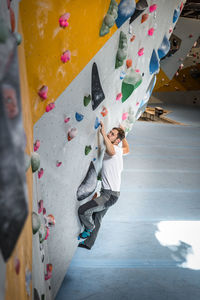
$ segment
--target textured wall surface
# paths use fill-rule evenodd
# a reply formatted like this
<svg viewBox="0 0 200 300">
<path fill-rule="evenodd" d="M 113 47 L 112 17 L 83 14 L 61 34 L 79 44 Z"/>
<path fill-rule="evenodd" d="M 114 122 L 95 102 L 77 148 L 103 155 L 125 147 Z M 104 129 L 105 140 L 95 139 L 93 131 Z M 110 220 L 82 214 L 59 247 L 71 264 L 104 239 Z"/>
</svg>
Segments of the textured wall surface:
<svg viewBox="0 0 200 300">
<path fill-rule="evenodd" d="M 37 202 L 42 198 L 48 214 L 52 213 L 56 220 L 56 226 L 50 230 L 50 235 L 45 244 L 45 256 L 44 263 L 41 262 L 41 252 L 39 248 L 38 237 L 34 236 L 33 245 L 34 243 L 33 256 L 34 265 L 33 276 L 33 285 L 38 289 L 39 294 L 46 293 L 51 286 L 52 297 L 55 296 L 63 279 L 78 242 L 77 237 L 80 231 L 80 225 L 77 215 L 77 209 L 80 204 L 76 198 L 76 190 L 84 178 L 90 163 L 93 159 L 97 172 L 100 170 L 103 151 L 102 139 L 98 131 L 94 127 L 96 117 L 104 121 L 106 130 L 110 130 L 114 126 L 118 126 L 122 121 L 122 114 L 127 112 L 132 121 L 124 121 L 123 124 L 130 129 L 134 123 L 138 109 L 144 99 L 148 100 L 146 93 L 147 88 L 152 78 L 149 72 L 149 63 L 153 49 L 157 50 L 162 42 L 164 35 L 170 36 L 169 29 L 172 25 L 173 10 L 180 5 L 180 1 L 169 1 L 159 0 L 155 1 L 148 1 L 149 5 L 157 3 L 157 12 L 150 14 L 148 20 L 141 25 L 141 16 L 132 23 L 130 29 L 128 21 L 118 30 L 114 33 L 101 49 L 96 53 L 76 77 L 66 88 L 55 100 L 55 107 L 52 111 L 43 114 L 41 118 L 34 125 L 34 139 L 40 140 L 41 145 L 38 151 L 41 158 L 41 166 L 44 170 L 44 175 L 39 180 L 36 173 L 34 177 L 34 199 L 33 208 L 37 212 Z M 121 68 L 115 70 L 115 60 L 118 47 L 120 30 L 126 34 L 128 41 L 127 59 L 132 59 L 134 69 L 139 69 L 141 74 L 144 73 L 142 83 L 124 103 L 116 100 L 116 95 L 121 92 L 122 81 L 120 75 L 122 71 L 127 72 L 125 61 Z M 83 104 L 83 99 L 86 94 L 91 94 L 91 73 L 93 61 L 97 64 L 100 79 L 105 96 L 105 100 L 93 111 L 90 103 L 86 108 Z M 52 278 L 44 286 L 44 274 L 41 273 L 47 263 L 53 263 Z M 73 127 L 77 128 L 78 132 L 77 136 L 69 142 L 67 138 L 68 130 Z M 88 156 L 84 156 L 85 145 L 91 145 L 92 149 Z M 108 110 L 108 115 L 103 118 L 100 113 L 104 105 Z M 76 121 L 75 116 L 76 111 L 84 116 L 81 122 Z M 84 10 L 89 11 L 92 16 L 93 12 L 87 1 Z M 148 36 L 148 30 L 154 26 L 155 31 L 153 36 Z M 138 56 L 138 50 L 144 47 L 144 56 Z M 56 167 L 57 160 L 63 163 L 60 167 Z M 70 122 L 64 123 L 65 117 L 70 117 Z M 136 37 L 134 41 L 129 41 L 134 33 Z M 100 18 L 101 7 L 100 3 L 98 18 Z M 76 56 L 71 63 L 76 65 Z M 84 41 L 88 39 L 86 31 Z M 98 27 L 95 34 L 98 34 L 100 28 Z M 55 92 L 55 85 L 51 88 Z M 67 10 L 70 14 L 70 5 Z M 58 79 L 55 74 L 54 80 Z M 145 12 L 149 13 L 147 8 Z"/>
</svg>

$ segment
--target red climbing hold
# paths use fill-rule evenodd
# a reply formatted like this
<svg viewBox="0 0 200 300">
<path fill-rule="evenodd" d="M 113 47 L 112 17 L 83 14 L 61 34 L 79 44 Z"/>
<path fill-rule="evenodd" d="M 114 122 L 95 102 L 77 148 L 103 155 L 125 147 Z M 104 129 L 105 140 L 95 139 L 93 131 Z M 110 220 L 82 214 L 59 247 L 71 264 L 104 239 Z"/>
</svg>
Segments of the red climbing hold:
<svg viewBox="0 0 200 300">
<path fill-rule="evenodd" d="M 46 208 L 43 208 L 43 215 L 47 214 L 46 213 Z"/>
<path fill-rule="evenodd" d="M 153 27 L 148 30 L 148 35 L 151 36 L 152 36 L 154 32 L 154 28 Z"/>
<path fill-rule="evenodd" d="M 51 103 L 47 105 L 46 108 L 46 112 L 48 112 L 55 108 L 55 104 L 53 103 Z"/>
<path fill-rule="evenodd" d="M 38 172 L 38 177 L 39 179 L 43 176 L 44 172 L 44 171 L 42 167 Z"/>
<path fill-rule="evenodd" d="M 61 57 L 61 61 L 64 63 L 68 62 L 71 58 L 71 52 L 68 50 L 64 52 Z"/>
<path fill-rule="evenodd" d="M 52 272 L 53 268 L 52 264 L 48 264 L 46 265 L 47 271 L 47 273 L 45 275 L 45 280 L 47 280 L 51 278 L 52 276 Z"/>
<path fill-rule="evenodd" d="M 136 36 L 134 34 L 130 39 L 131 43 L 132 42 L 135 40 Z"/>
<path fill-rule="evenodd" d="M 48 87 L 44 85 L 40 88 L 40 89 L 38 93 L 38 94 L 41 98 L 45 100 L 47 97 Z"/>
<path fill-rule="evenodd" d="M 143 14 L 141 19 L 141 23 L 145 22 L 148 18 L 149 16 L 147 13 L 145 14 Z"/>
<path fill-rule="evenodd" d="M 183 2 L 181 2 L 180 9 L 181 12 L 183 8 Z"/>
<path fill-rule="evenodd" d="M 150 6 L 149 9 L 150 13 L 154 12 L 157 8 L 157 6 L 158 5 L 154 4 Z"/>
<path fill-rule="evenodd" d="M 10 12 L 10 17 L 11 31 L 14 32 L 15 30 L 15 16 L 14 12 L 10 6 L 10 10 L 9 8 Z"/>
<path fill-rule="evenodd" d="M 139 49 L 138 54 L 140 56 L 142 56 L 144 53 L 144 48 L 140 48 L 142 49 Z"/>
<path fill-rule="evenodd" d="M 192 38 L 193 36 L 193 34 L 191 34 L 190 33 L 189 38 Z"/>
<path fill-rule="evenodd" d="M 34 152 L 38 150 L 40 146 L 40 142 L 41 141 L 37 140 L 36 141 L 34 144 Z"/>
<path fill-rule="evenodd" d="M 170 33 L 174 30 L 173 29 L 171 26 L 169 29 L 169 33 Z"/>
<path fill-rule="evenodd" d="M 57 161 L 56 163 L 56 167 L 60 167 L 62 164 L 62 162 Z"/>
<path fill-rule="evenodd" d="M 43 210 L 43 200 L 40 200 L 38 204 L 38 213 L 40 214 Z"/>
<path fill-rule="evenodd" d="M 60 27 L 64 28 L 69 26 L 68 20 L 70 16 L 70 14 L 68 13 L 66 13 L 60 17 L 59 20 Z"/>
<path fill-rule="evenodd" d="M 18 275 L 20 271 L 20 260 L 16 257 L 15 256 L 14 262 L 14 266 L 16 274 Z"/>
<path fill-rule="evenodd" d="M 64 122 L 67 123 L 70 121 L 70 118 L 68 117 L 64 119 Z"/>
<path fill-rule="evenodd" d="M 47 220 L 48 226 L 52 226 L 55 225 L 56 221 L 55 222 L 55 217 L 51 214 L 50 213 L 47 217 Z"/>
<path fill-rule="evenodd" d="M 127 59 L 126 62 L 127 69 L 128 67 L 129 69 L 132 65 L 132 59 Z"/>
<path fill-rule="evenodd" d="M 108 111 L 106 107 L 103 107 L 103 109 L 101 113 L 101 114 L 104 118 L 108 113 Z"/>
</svg>

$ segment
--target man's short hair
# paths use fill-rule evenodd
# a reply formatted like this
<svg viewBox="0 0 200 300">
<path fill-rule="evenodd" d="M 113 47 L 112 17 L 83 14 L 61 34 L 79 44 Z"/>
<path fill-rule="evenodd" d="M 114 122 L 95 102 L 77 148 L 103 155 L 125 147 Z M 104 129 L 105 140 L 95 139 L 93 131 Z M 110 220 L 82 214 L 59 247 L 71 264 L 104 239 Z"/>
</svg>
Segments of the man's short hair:
<svg viewBox="0 0 200 300">
<path fill-rule="evenodd" d="M 117 130 L 118 131 L 118 135 L 117 138 L 119 138 L 121 142 L 125 137 L 125 132 L 122 128 L 118 127 L 114 127 L 113 130 Z"/>
</svg>

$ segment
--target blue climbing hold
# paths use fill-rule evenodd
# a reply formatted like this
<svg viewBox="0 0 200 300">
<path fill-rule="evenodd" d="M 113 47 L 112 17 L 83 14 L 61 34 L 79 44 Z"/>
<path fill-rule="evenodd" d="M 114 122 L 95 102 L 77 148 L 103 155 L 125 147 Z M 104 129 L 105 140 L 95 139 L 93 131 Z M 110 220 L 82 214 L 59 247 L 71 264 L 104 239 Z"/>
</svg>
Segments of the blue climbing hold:
<svg viewBox="0 0 200 300">
<path fill-rule="evenodd" d="M 159 48 L 158 49 L 158 53 L 159 59 L 161 59 L 166 56 L 170 49 L 170 42 L 166 35 L 165 35 L 161 44 Z"/>
<path fill-rule="evenodd" d="M 153 73 L 158 72 L 159 68 L 159 60 L 155 50 L 153 50 L 152 55 L 150 61 L 149 68 L 150 74 L 155 74 Z"/>
<path fill-rule="evenodd" d="M 100 123 L 98 117 L 96 117 L 94 128 L 97 129 L 100 125 Z"/>
<path fill-rule="evenodd" d="M 122 26 L 122 24 L 134 14 L 136 7 L 136 5 L 135 0 L 121 0 L 119 5 L 118 6 L 118 16 L 116 20 L 116 24 L 118 28 Z"/>
<path fill-rule="evenodd" d="M 180 8 L 174 10 L 173 18 L 173 22 L 174 24 L 177 20 L 180 14 Z"/>
<path fill-rule="evenodd" d="M 78 122 L 82 121 L 84 117 L 83 115 L 76 112 L 75 117 Z"/>
</svg>

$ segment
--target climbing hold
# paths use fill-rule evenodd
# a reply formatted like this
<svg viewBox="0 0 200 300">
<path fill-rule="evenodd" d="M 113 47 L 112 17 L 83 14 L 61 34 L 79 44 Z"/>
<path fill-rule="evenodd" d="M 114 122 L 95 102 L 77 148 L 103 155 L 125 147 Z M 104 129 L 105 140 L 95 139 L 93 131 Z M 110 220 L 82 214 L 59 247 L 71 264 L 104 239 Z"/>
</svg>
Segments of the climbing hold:
<svg viewBox="0 0 200 300">
<path fill-rule="evenodd" d="M 102 109 L 101 114 L 104 118 L 108 113 L 108 111 L 106 107 L 103 107 L 103 111 Z"/>
<path fill-rule="evenodd" d="M 128 67 L 129 69 L 132 65 L 132 59 L 127 59 L 126 62 L 127 69 Z"/>
<path fill-rule="evenodd" d="M 14 32 L 15 40 L 16 38 L 17 45 L 20 45 L 22 41 L 22 37 L 20 33 L 16 32 Z"/>
<path fill-rule="evenodd" d="M 141 23 L 143 23 L 148 19 L 149 15 L 146 13 L 144 14 L 143 14 L 141 19 Z"/>
<path fill-rule="evenodd" d="M 93 163 L 91 160 L 91 162 L 86 175 L 84 179 L 78 188 L 77 193 L 77 200 L 80 201 L 86 198 L 92 194 L 95 190 L 97 185 L 97 174 Z"/>
<path fill-rule="evenodd" d="M 190 33 L 189 38 L 192 38 L 193 36 L 193 34 L 191 34 Z"/>
<path fill-rule="evenodd" d="M 31 158 L 26 152 L 25 155 L 25 170 L 26 172 L 29 168 L 31 164 Z"/>
<path fill-rule="evenodd" d="M 48 226 L 54 226 L 56 224 L 55 217 L 51 214 L 50 213 L 47 217 L 47 222 Z"/>
<path fill-rule="evenodd" d="M 37 213 L 33 212 L 32 213 L 32 230 L 33 234 L 36 234 L 38 231 L 41 225 L 41 222 L 39 217 Z"/>
<path fill-rule="evenodd" d="M 26 291 L 30 298 L 31 291 L 30 293 L 30 285 L 32 277 L 31 272 L 30 270 L 26 269 L 25 276 L 25 283 Z"/>
<path fill-rule="evenodd" d="M 127 74 L 123 80 L 122 85 L 122 93 L 123 97 L 122 98 L 122 102 L 125 102 L 127 99 L 137 87 L 141 84 L 142 80 L 142 76 L 134 70 L 132 68 L 128 70 Z"/>
<path fill-rule="evenodd" d="M 154 28 L 150 28 L 148 31 L 148 35 L 151 36 L 154 34 Z"/>
<path fill-rule="evenodd" d="M 107 13 L 103 20 L 103 22 L 100 31 L 99 35 L 102 36 L 107 35 L 105 34 L 109 33 L 110 29 L 114 24 L 116 19 L 117 19 L 118 15 L 118 5 L 116 1 L 115 0 L 111 0 L 109 8 Z"/>
<path fill-rule="evenodd" d="M 47 214 L 46 213 L 46 208 L 43 208 L 43 215 Z"/>
<path fill-rule="evenodd" d="M 43 210 L 43 200 L 40 200 L 38 203 L 38 214 L 40 214 Z"/>
<path fill-rule="evenodd" d="M 97 67 L 96 63 L 93 63 L 92 70 L 92 107 L 94 111 L 105 98 L 105 96 L 102 88 L 101 85 L 100 81 Z"/>
<path fill-rule="evenodd" d="M 135 69 L 135 72 L 140 73 L 140 70 L 139 69 Z M 143 73 L 142 76 L 145 76 L 143 74 L 145 73 Z"/>
<path fill-rule="evenodd" d="M 14 268 L 17 275 L 19 275 L 20 269 L 20 261 L 16 256 L 14 259 Z"/>
<path fill-rule="evenodd" d="M 63 53 L 61 56 L 61 61 L 64 63 L 68 62 L 71 58 L 71 52 L 68 50 L 64 52 Z"/>
<path fill-rule="evenodd" d="M 39 169 L 40 163 L 40 157 L 38 153 L 35 152 L 31 154 L 31 161 L 32 171 L 33 173 L 37 171 Z"/>
<path fill-rule="evenodd" d="M 5 23 L 3 19 L 0 19 L 0 43 L 5 43 L 9 35 L 9 30 Z"/>
<path fill-rule="evenodd" d="M 96 116 L 94 128 L 97 129 L 100 125 L 99 118 L 97 117 Z"/>
<path fill-rule="evenodd" d="M 48 87 L 45 85 L 43 85 L 40 89 L 38 93 L 38 94 L 41 98 L 45 100 L 47 97 Z"/>
<path fill-rule="evenodd" d="M 154 75 L 151 80 L 146 91 L 146 95 L 148 96 L 148 100 L 149 99 L 151 95 L 156 82 L 156 75 Z"/>
<path fill-rule="evenodd" d="M 136 106 L 140 105 L 139 104 L 139 102 L 136 102 Z"/>
<path fill-rule="evenodd" d="M 40 141 L 39 140 L 36 140 L 35 144 L 34 142 L 34 151 L 37 151 L 39 149 L 40 145 Z"/>
<path fill-rule="evenodd" d="M 93 158 L 93 161 L 96 161 L 96 158 Z"/>
<path fill-rule="evenodd" d="M 75 128 L 73 128 L 69 130 L 68 133 L 68 141 L 72 140 L 77 134 L 78 132 L 79 131 Z"/>
<path fill-rule="evenodd" d="M 50 232 L 49 228 L 46 226 L 46 234 L 45 239 L 46 241 L 48 237 Z"/>
<path fill-rule="evenodd" d="M 134 35 L 132 35 L 132 37 L 130 39 L 131 43 L 132 42 L 135 40 L 136 36 Z"/>
<path fill-rule="evenodd" d="M 10 9 L 10 6 L 11 0 L 7 0 L 7 8 Z"/>
<path fill-rule="evenodd" d="M 179 74 L 177 71 L 175 74 L 176 77 L 180 75 Z"/>
<path fill-rule="evenodd" d="M 64 122 L 67 123 L 70 121 L 70 118 L 68 117 L 64 119 Z"/>
<path fill-rule="evenodd" d="M 166 56 L 170 49 L 170 42 L 167 37 L 166 35 L 165 35 L 161 44 L 159 48 L 158 49 L 158 55 L 159 59 L 161 59 Z"/>
<path fill-rule="evenodd" d="M 40 243 L 44 243 L 42 242 L 44 241 L 47 234 L 47 227 L 42 224 L 41 225 L 39 231 L 39 239 Z"/>
<path fill-rule="evenodd" d="M 62 164 L 62 162 L 59 162 L 57 159 L 56 163 L 56 167 L 60 167 Z"/>
<path fill-rule="evenodd" d="M 115 69 L 116 69 L 123 65 L 123 63 L 127 55 L 127 38 L 125 34 L 121 31 L 120 33 L 118 49 L 116 57 L 115 65 Z"/>
<path fill-rule="evenodd" d="M 9 12 L 10 10 L 10 17 L 11 31 L 14 32 L 15 30 L 15 15 L 13 10 L 10 6 Z"/>
<path fill-rule="evenodd" d="M 55 103 L 51 103 L 47 105 L 46 108 L 46 112 L 48 112 L 55 108 Z"/>
<path fill-rule="evenodd" d="M 86 95 L 88 96 L 84 96 L 84 105 L 85 107 L 90 103 L 91 99 L 91 95 Z"/>
<path fill-rule="evenodd" d="M 152 55 L 150 61 L 149 68 L 150 74 L 155 74 L 153 73 L 158 72 L 159 68 L 159 60 L 155 50 L 153 50 Z"/>
<path fill-rule="evenodd" d="M 43 176 L 44 172 L 43 168 L 39 168 L 41 169 L 38 171 L 38 177 L 39 179 Z"/>
<path fill-rule="evenodd" d="M 139 0 L 136 4 L 136 8 L 134 13 L 133 14 L 130 19 L 130 25 L 137 17 L 138 19 L 138 17 L 148 6 L 148 4 L 146 0 Z"/>
<path fill-rule="evenodd" d="M 176 9 L 174 10 L 173 19 L 173 23 L 175 23 L 177 21 L 180 14 L 180 9 Z"/>
<path fill-rule="evenodd" d="M 184 3 L 183 5 L 183 2 L 181 2 L 180 9 L 181 12 L 183 8 Z"/>
<path fill-rule="evenodd" d="M 121 81 L 125 76 L 127 74 L 123 71 L 121 71 L 120 73 L 120 77 Z"/>
<path fill-rule="evenodd" d="M 122 99 L 122 93 L 118 93 L 116 97 L 116 99 L 117 101 Z"/>
<path fill-rule="evenodd" d="M 83 120 L 84 117 L 85 116 L 76 112 L 75 115 L 76 120 L 79 122 Z"/>
<path fill-rule="evenodd" d="M 122 114 L 122 119 L 123 121 L 127 119 L 128 117 L 128 112 L 126 112 Z"/>
<path fill-rule="evenodd" d="M 33 299 L 36 300 L 40 300 L 40 297 L 38 292 L 36 288 L 34 288 L 34 290 L 33 297 L 34 295 Z"/>
<path fill-rule="evenodd" d="M 157 4 L 154 4 L 150 6 L 149 9 L 150 13 L 154 12 L 154 10 L 155 12 L 157 8 Z"/>
<path fill-rule="evenodd" d="M 45 275 L 45 280 L 47 280 L 51 278 L 52 276 L 52 272 L 53 268 L 52 264 L 47 264 L 46 267 L 47 273 Z"/>
<path fill-rule="evenodd" d="M 138 54 L 138 56 L 142 56 L 144 53 L 144 48 L 140 48 L 142 49 L 139 49 Z"/>
<path fill-rule="evenodd" d="M 118 16 L 116 20 L 116 24 L 118 28 L 122 26 L 122 24 L 134 14 L 136 7 L 135 0 L 121 0 L 119 5 L 118 6 Z"/>
<path fill-rule="evenodd" d="M 88 155 L 92 148 L 90 145 L 89 146 L 85 146 L 85 155 Z"/>
<path fill-rule="evenodd" d="M 173 29 L 171 26 L 169 29 L 169 33 L 170 33 L 174 30 Z"/>
<path fill-rule="evenodd" d="M 64 28 L 69 26 L 68 20 L 70 16 L 70 14 L 68 13 L 66 13 L 60 17 L 59 20 L 60 27 Z"/>
</svg>

